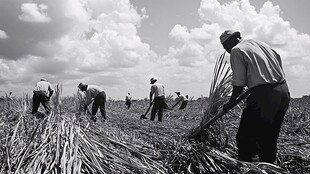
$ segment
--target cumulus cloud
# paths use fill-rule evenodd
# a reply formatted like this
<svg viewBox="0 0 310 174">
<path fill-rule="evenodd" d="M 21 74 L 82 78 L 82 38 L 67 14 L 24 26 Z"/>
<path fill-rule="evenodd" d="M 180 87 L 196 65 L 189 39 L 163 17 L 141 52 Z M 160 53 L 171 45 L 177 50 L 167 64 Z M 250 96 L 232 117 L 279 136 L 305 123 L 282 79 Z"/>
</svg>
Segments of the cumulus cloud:
<svg viewBox="0 0 310 174">
<path fill-rule="evenodd" d="M 149 44 L 142 41 L 137 30 L 143 24 L 142 20 L 148 20 L 147 11 L 144 7 L 139 13 L 136 8 L 131 5 L 129 0 L 55 0 L 51 1 L 44 1 L 44 4 L 27 3 L 23 4 L 19 1 L 5 1 L 0 4 L 0 20 L 2 24 L 0 32 L 0 70 L 0 90 L 7 89 L 13 89 L 17 91 L 32 91 L 33 85 L 43 76 L 53 83 L 61 82 L 65 86 L 63 90 L 66 95 L 74 93 L 79 82 L 83 82 L 100 85 L 104 87 L 109 97 L 116 97 L 130 92 L 138 94 L 143 93 L 147 96 L 149 88 L 148 84 L 150 77 L 155 76 L 159 78 L 159 82 L 163 83 L 168 91 L 178 90 L 189 94 L 194 91 L 204 91 L 206 95 L 210 85 L 215 61 L 224 51 L 219 41 L 219 35 L 226 29 L 235 29 L 241 31 L 243 38 L 254 38 L 262 40 L 274 47 L 282 57 L 284 67 L 291 89 L 298 89 L 309 75 L 310 63 L 310 35 L 300 33 L 281 17 L 282 12 L 280 7 L 267 2 L 259 9 L 255 9 L 247 0 L 238 1 L 222 4 L 217 0 L 202 0 L 198 12 L 201 23 L 201 27 L 191 28 L 176 24 L 168 34 L 169 38 L 176 41 L 168 50 L 167 54 L 159 57 L 151 48 Z M 291 92 L 298 94 L 297 90 Z M 121 94 L 122 90 L 128 90 Z"/>
<path fill-rule="evenodd" d="M 1 30 L 0 31 L 0 39 L 7 39 L 8 37 L 5 31 Z"/>
<path fill-rule="evenodd" d="M 151 67 L 150 60 L 157 56 L 150 48 L 148 44 L 142 42 L 137 33 L 137 28 L 141 25 L 141 21 L 147 17 L 143 9 L 140 15 L 128 0 L 115 1 L 111 0 L 100 1 L 92 0 L 56 0 L 54 1 L 46 1 L 45 5 L 41 4 L 39 5 L 31 3 L 21 5 L 22 9 L 23 14 L 19 15 L 20 21 L 12 19 L 12 21 L 2 20 L 7 21 L 6 30 L 11 31 L 10 35 L 15 35 L 7 42 L 0 42 L 0 51 L 2 63 L 0 67 L 7 67 L 0 70 L 1 73 L 2 85 L 7 86 L 11 86 L 17 81 L 23 82 L 27 78 L 26 90 L 32 87 L 29 83 L 35 84 L 38 78 L 45 77 L 54 83 L 63 81 L 68 87 L 63 91 L 70 94 L 75 91 L 77 82 L 82 81 L 105 86 L 108 91 L 113 89 L 116 85 L 122 88 L 125 81 L 127 85 L 138 90 L 140 88 L 133 85 L 137 82 L 143 82 L 148 70 L 144 66 Z M 1 14 L 1 8 L 9 7 L 20 6 L 17 2 L 6 2 L 0 9 L 0 19 L 4 18 Z M 40 15 L 52 19 L 47 23 L 30 23 L 30 21 L 40 21 Z M 12 15 L 18 16 L 18 10 L 11 10 Z M 129 77 L 136 80 L 135 82 L 126 80 Z M 142 75 L 136 75 L 136 70 Z M 14 46 L 17 50 L 11 50 Z"/>
<path fill-rule="evenodd" d="M 265 2 L 263 6 L 257 11 L 248 0 L 234 1 L 222 4 L 217 0 L 202 0 L 201 5 L 198 11 L 203 26 L 199 28 L 194 28 L 189 30 L 186 26 L 182 26 L 178 24 L 171 30 L 169 36 L 179 43 L 170 47 L 168 53 L 165 57 L 166 62 L 174 63 L 175 71 L 184 76 L 189 72 L 182 71 L 183 67 L 190 68 L 193 73 L 198 71 L 206 73 L 196 73 L 197 76 L 192 76 L 210 82 L 210 75 L 214 66 L 215 60 L 223 53 L 223 49 L 219 41 L 219 37 L 222 32 L 227 29 L 233 29 L 241 31 L 243 38 L 252 38 L 264 41 L 272 46 L 275 50 L 279 52 L 282 57 L 284 66 L 289 83 L 294 90 L 299 88 L 297 85 L 304 83 L 305 76 L 309 76 L 309 71 L 306 70 L 310 68 L 309 58 L 310 52 L 310 40 L 309 35 L 300 33 L 281 17 L 282 12 L 280 7 L 272 4 L 270 1 Z M 292 94 L 300 95 L 296 90 Z"/>
<path fill-rule="evenodd" d="M 21 8 L 22 14 L 17 17 L 22 21 L 26 22 L 41 23 L 50 22 L 51 20 L 51 19 L 46 12 L 48 8 L 48 6 L 44 4 L 39 4 L 39 5 L 35 3 L 23 3 L 21 6 Z"/>
</svg>

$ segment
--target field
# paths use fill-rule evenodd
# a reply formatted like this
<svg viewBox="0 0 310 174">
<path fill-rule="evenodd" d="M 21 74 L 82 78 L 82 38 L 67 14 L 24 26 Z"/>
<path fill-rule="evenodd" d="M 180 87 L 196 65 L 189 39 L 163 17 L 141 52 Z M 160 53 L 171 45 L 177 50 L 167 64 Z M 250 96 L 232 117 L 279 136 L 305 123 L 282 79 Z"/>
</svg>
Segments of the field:
<svg viewBox="0 0 310 174">
<path fill-rule="evenodd" d="M 188 107 L 182 111 L 176 109 L 172 111 L 165 111 L 163 122 L 138 119 L 144 113 L 149 104 L 149 100 L 135 100 L 129 111 L 125 106 L 123 101 L 108 100 L 106 105 L 108 121 L 103 122 L 100 113 L 97 113 L 98 119 L 95 123 L 90 120 L 87 114 L 79 111 L 79 101 L 77 96 L 67 97 L 54 96 L 53 100 L 54 114 L 44 118 L 37 118 L 31 115 L 31 97 L 26 96 L 22 98 L 16 98 L 1 101 L 0 116 L 0 173 L 144 173 L 251 173 L 254 169 L 267 173 L 288 173 L 299 174 L 310 173 L 310 97 L 296 98 L 291 100 L 290 107 L 287 113 L 278 143 L 279 150 L 278 159 L 279 167 L 263 163 L 248 163 L 236 160 L 236 147 L 235 136 L 238 125 L 240 109 L 236 108 L 233 112 L 220 119 L 205 132 L 206 136 L 199 141 L 188 140 L 188 136 L 191 131 L 199 126 L 208 105 L 208 99 L 203 97 L 189 101 Z M 170 95 L 167 100 L 170 107 L 174 102 Z"/>
</svg>

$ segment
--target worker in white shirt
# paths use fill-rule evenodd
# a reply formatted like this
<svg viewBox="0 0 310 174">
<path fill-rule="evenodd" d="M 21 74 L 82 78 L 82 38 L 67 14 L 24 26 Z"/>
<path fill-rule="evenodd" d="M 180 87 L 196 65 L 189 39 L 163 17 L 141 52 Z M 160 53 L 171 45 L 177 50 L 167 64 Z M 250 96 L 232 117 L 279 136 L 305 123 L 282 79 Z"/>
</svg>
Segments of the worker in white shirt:
<svg viewBox="0 0 310 174">
<path fill-rule="evenodd" d="M 50 114 L 52 109 L 49 103 L 50 99 L 53 94 L 54 91 L 53 90 L 51 83 L 46 80 L 47 79 L 42 78 L 39 82 L 38 81 L 33 92 L 33 102 L 32 113 L 33 115 L 37 114 L 40 103 L 42 104 L 45 109 L 46 113 L 46 114 Z"/>
<path fill-rule="evenodd" d="M 96 114 L 98 110 L 99 107 L 102 116 L 105 121 L 106 119 L 106 113 L 105 108 L 106 98 L 106 94 L 104 90 L 100 87 L 96 85 L 88 85 L 84 83 L 80 83 L 78 86 L 79 89 L 85 93 L 86 101 L 84 104 L 84 108 L 85 112 L 87 110 L 87 106 L 93 101 L 92 108 L 91 113 L 90 111 L 92 121 L 96 121 L 97 119 Z"/>
<path fill-rule="evenodd" d="M 181 105 L 179 109 L 181 109 L 181 110 L 185 108 L 186 108 L 187 104 L 188 104 L 188 100 L 187 96 L 184 95 L 179 92 L 174 92 L 176 93 L 178 97 L 176 98 L 176 102 L 172 107 L 172 109 L 176 106 L 181 102 Z"/>
<path fill-rule="evenodd" d="M 130 93 L 129 92 L 126 96 L 125 101 L 125 105 L 127 105 L 127 108 L 130 109 L 131 104 L 131 100 L 132 98 Z"/>
<path fill-rule="evenodd" d="M 150 105 L 152 104 L 153 94 L 154 96 L 154 103 L 151 111 L 151 115 L 150 119 L 151 121 L 155 120 L 156 112 L 158 115 L 158 121 L 162 122 L 163 111 L 167 106 L 165 102 L 165 92 L 163 84 L 157 83 L 157 79 L 153 78 L 151 78 L 150 81 L 151 86 L 150 91 Z"/>
</svg>

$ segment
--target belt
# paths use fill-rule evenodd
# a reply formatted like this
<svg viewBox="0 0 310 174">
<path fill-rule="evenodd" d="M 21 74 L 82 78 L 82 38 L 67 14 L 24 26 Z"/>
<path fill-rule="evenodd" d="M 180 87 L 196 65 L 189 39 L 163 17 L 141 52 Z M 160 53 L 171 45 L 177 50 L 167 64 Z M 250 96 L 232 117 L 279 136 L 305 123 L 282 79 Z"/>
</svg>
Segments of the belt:
<svg viewBox="0 0 310 174">
<path fill-rule="evenodd" d="M 267 86 L 271 87 L 275 87 L 281 84 L 283 84 L 287 81 L 283 78 L 282 78 L 275 83 L 268 83 L 259 85 L 252 88 L 251 89 L 252 91 L 260 87 Z"/>
<path fill-rule="evenodd" d="M 285 83 L 285 79 L 283 78 L 281 78 L 281 79 L 276 82 L 277 83 L 271 83 L 273 84 L 270 83 L 265 84 L 268 85 L 276 86 L 280 84 L 284 84 Z"/>
<path fill-rule="evenodd" d="M 46 93 L 46 91 L 32 91 L 35 93 L 39 92 L 43 92 Z"/>
</svg>

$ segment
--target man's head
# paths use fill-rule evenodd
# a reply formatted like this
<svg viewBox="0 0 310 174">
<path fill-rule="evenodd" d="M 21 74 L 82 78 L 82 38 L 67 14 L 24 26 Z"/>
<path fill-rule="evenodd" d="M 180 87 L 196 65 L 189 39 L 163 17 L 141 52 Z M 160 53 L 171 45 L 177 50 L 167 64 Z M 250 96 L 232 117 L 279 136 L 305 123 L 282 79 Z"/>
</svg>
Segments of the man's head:
<svg viewBox="0 0 310 174">
<path fill-rule="evenodd" d="M 180 92 L 174 92 L 179 96 L 180 94 Z"/>
<path fill-rule="evenodd" d="M 231 49 L 238 44 L 241 38 L 241 35 L 239 31 L 227 30 L 225 31 L 221 34 L 220 39 L 221 43 L 226 51 L 229 53 L 231 53 Z"/>
<path fill-rule="evenodd" d="M 158 79 L 152 78 L 150 80 L 150 84 L 154 84 L 157 80 Z"/>
<path fill-rule="evenodd" d="M 40 81 L 48 81 L 44 78 L 41 78 Z"/>
<path fill-rule="evenodd" d="M 82 91 L 86 91 L 87 87 L 87 85 L 85 83 L 81 82 L 78 86 L 78 88 Z"/>
</svg>

